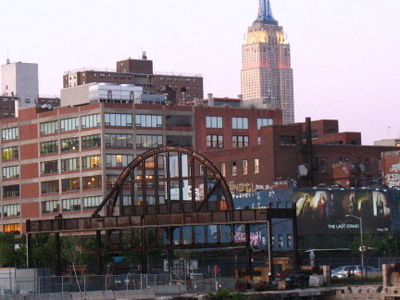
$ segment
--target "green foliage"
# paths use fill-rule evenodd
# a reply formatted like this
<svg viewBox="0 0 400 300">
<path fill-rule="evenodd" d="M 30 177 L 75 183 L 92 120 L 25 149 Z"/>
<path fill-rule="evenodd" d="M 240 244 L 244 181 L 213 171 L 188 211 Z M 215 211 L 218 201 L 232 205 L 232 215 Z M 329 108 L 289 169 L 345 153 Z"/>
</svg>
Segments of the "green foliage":
<svg viewBox="0 0 400 300">
<path fill-rule="evenodd" d="M 215 294 L 214 293 L 215 298 L 220 299 L 225 299 L 229 298 L 231 291 L 231 290 L 224 288 L 219 289 Z"/>
<path fill-rule="evenodd" d="M 123 235 L 123 245 L 128 248 L 133 249 L 130 251 L 123 251 L 123 255 L 124 257 L 123 261 L 129 264 L 133 263 L 134 264 L 140 264 L 142 256 L 141 249 L 141 230 L 137 229 L 138 230 L 133 230 L 131 235 Z M 149 243 L 149 247 L 156 246 L 160 244 L 160 238 L 157 237 L 155 228 L 151 228 L 147 230 L 147 239 Z M 162 253 L 161 251 L 150 251 L 149 254 L 149 262 L 160 260 Z"/>
<path fill-rule="evenodd" d="M 33 265 L 33 267 L 38 268 L 51 267 L 55 267 L 56 260 L 55 241 L 55 237 L 51 235 L 47 234 L 38 234 L 31 237 L 30 248 L 31 257 L 31 261 Z"/>
<path fill-rule="evenodd" d="M 379 234 L 363 235 L 363 244 L 365 247 L 365 253 L 385 253 L 389 255 L 396 255 L 400 248 L 400 237 L 391 233 L 386 233 L 384 234 Z M 361 244 L 361 240 L 360 237 L 355 237 L 348 247 L 355 253 L 360 253 L 359 249 Z"/>
<path fill-rule="evenodd" d="M 244 300 L 245 298 L 245 297 L 242 293 L 238 292 L 234 292 L 230 294 L 232 295 L 231 296 L 232 300 Z"/>
<path fill-rule="evenodd" d="M 0 233 L 0 267 L 19 267 L 23 266 L 25 259 L 25 249 L 20 247 L 20 240 L 14 238 L 14 235 L 7 233 Z"/>
</svg>

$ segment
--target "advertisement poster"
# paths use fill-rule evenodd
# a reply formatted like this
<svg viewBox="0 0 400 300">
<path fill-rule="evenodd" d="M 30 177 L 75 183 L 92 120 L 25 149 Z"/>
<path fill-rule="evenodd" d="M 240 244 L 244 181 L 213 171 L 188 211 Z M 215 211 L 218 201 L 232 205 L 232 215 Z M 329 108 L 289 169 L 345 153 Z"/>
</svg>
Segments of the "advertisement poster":
<svg viewBox="0 0 400 300">
<path fill-rule="evenodd" d="M 360 231 L 360 226 L 362 222 L 363 229 L 366 233 L 387 232 L 390 227 L 390 216 L 389 197 L 387 192 L 379 190 L 348 190 L 334 189 L 330 190 L 302 189 L 294 190 L 293 199 L 296 204 L 296 210 L 298 229 L 298 234 L 332 234 L 349 232 L 353 234 Z"/>
</svg>

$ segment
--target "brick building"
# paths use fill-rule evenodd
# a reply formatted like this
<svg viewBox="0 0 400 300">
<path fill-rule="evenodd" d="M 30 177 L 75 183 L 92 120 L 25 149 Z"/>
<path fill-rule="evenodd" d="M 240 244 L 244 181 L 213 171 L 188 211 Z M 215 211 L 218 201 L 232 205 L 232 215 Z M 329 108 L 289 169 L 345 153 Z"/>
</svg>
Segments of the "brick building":
<svg viewBox="0 0 400 300">
<path fill-rule="evenodd" d="M 1 209 L 1 230 L 7 232 L 23 232 L 26 219 L 41 218 L 53 218 L 59 214 L 68 217 L 76 217 L 89 216 L 107 194 L 108 190 L 127 164 L 139 154 L 151 148 L 168 145 L 204 150 L 222 147 L 229 148 L 258 144 L 261 125 L 280 124 L 281 116 L 278 111 L 255 109 L 220 107 L 165 105 L 153 105 L 130 103 L 99 102 L 63 107 L 39 106 L 20 109 L 18 117 L 0 120 L 2 138 L 1 145 L 2 158 L 1 163 L 2 180 L 0 185 L 2 198 Z"/>
<path fill-rule="evenodd" d="M 168 99 L 171 104 L 181 104 L 203 98 L 203 79 L 201 75 L 174 73 L 154 73 L 153 68 L 153 61 L 148 59 L 144 54 L 142 59 L 127 59 L 116 62 L 116 70 L 101 70 L 87 69 L 67 71 L 63 78 L 63 87 L 64 89 L 95 82 L 100 83 L 100 82 L 118 84 L 132 84 L 143 87 L 143 92 L 151 94 L 157 93 L 162 94 L 168 94 Z"/>
<path fill-rule="evenodd" d="M 376 178 L 381 178 L 381 153 L 395 148 L 393 147 L 361 146 L 361 134 L 354 132 L 338 132 L 338 122 L 334 120 L 320 120 L 311 123 L 310 136 L 312 132 L 311 144 L 307 143 L 306 123 L 299 123 L 288 125 L 276 125 L 261 128 L 261 139 L 260 144 L 236 149 L 229 149 L 209 151 L 203 154 L 209 157 L 220 169 L 225 176 L 233 193 L 246 191 L 247 192 L 271 187 L 283 178 L 296 180 L 299 186 L 333 185 L 341 182 L 345 186 L 366 186 L 375 183 Z M 356 172 L 349 172 L 344 176 L 335 172 L 335 166 L 338 162 L 350 166 L 363 166 Z"/>
</svg>

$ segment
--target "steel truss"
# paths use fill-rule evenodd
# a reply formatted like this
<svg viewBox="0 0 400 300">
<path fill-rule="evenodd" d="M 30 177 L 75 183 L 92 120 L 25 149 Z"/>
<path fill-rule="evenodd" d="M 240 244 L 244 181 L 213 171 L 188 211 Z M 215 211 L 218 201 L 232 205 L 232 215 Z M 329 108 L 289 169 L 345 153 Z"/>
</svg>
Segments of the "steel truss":
<svg viewBox="0 0 400 300">
<path fill-rule="evenodd" d="M 235 210 L 231 194 L 224 178 L 218 169 L 205 157 L 191 150 L 174 147 L 162 147 L 147 151 L 133 160 L 118 177 L 112 189 L 93 213 L 92 217 L 80 218 L 65 218 L 61 215 L 52 220 L 27 220 L 27 234 L 52 233 L 57 237 L 57 252 L 60 256 L 59 241 L 60 235 L 80 233 L 97 234 L 99 266 L 101 265 L 101 253 L 121 251 L 140 251 L 142 259 L 142 272 L 148 272 L 148 252 L 152 250 L 167 250 L 170 271 L 172 270 L 173 260 L 173 251 L 179 249 L 193 249 L 242 247 L 246 249 L 248 270 L 252 271 L 252 249 L 250 243 L 250 228 L 252 224 L 268 225 L 270 240 L 272 231 L 272 219 L 292 219 L 295 251 L 294 264 L 297 265 L 297 231 L 295 207 L 287 209 L 264 208 Z M 126 234 L 139 237 L 141 245 L 125 245 L 122 238 Z M 150 245 L 148 238 L 148 230 L 154 230 L 158 238 L 164 237 L 164 242 Z M 242 224 L 245 229 L 245 240 L 235 240 L 235 228 Z M 216 241 L 211 242 L 206 227 L 217 224 Z M 201 240 L 196 239 L 195 230 L 202 227 L 204 228 Z M 221 229 L 229 230 L 228 238 L 222 239 Z M 58 273 L 60 273 L 60 257 L 58 257 Z M 150 194 L 154 201 L 145 201 Z M 202 187 L 201 192 L 195 192 L 196 187 Z M 190 233 L 183 236 L 184 229 Z M 170 170 L 178 165 L 178 169 Z M 175 232 L 179 232 L 177 239 Z M 143 199 L 140 203 L 137 198 Z"/>
</svg>

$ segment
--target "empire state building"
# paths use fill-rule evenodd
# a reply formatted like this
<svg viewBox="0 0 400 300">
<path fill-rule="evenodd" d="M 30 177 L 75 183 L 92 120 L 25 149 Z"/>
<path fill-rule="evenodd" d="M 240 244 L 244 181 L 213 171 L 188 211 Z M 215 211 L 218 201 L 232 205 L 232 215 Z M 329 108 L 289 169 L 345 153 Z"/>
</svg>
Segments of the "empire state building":
<svg viewBox="0 0 400 300">
<path fill-rule="evenodd" d="M 282 109 L 283 115 L 283 124 L 294 123 L 293 69 L 291 69 L 290 52 L 290 46 L 287 42 L 282 28 L 272 14 L 269 0 L 260 0 L 259 11 L 257 18 L 248 29 L 245 43 L 242 47 L 241 91 L 244 102 L 274 108 Z"/>
</svg>

